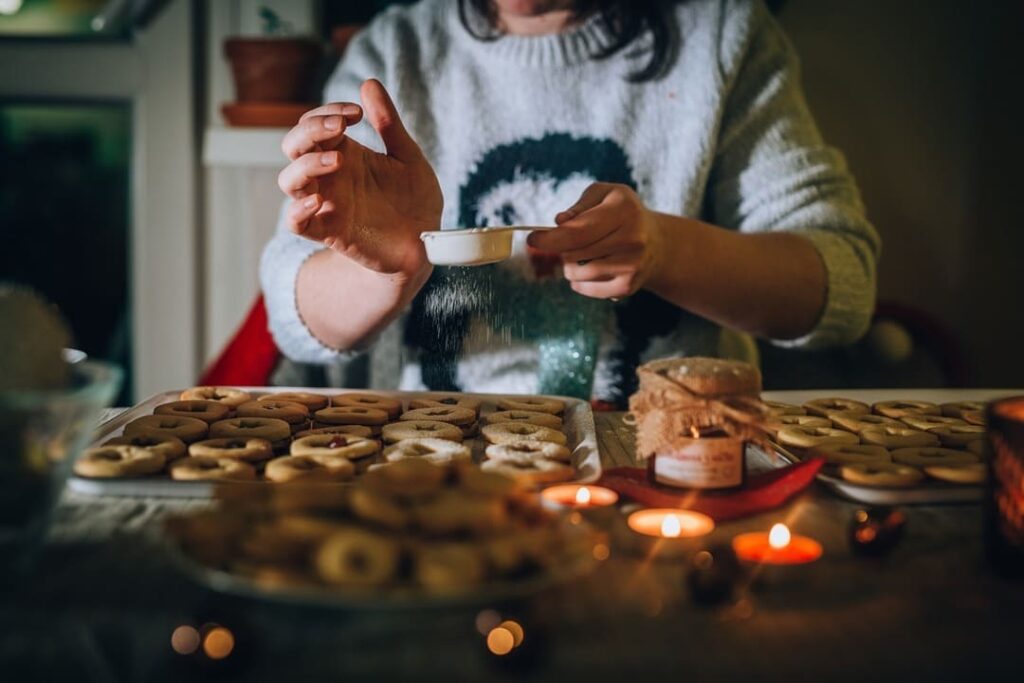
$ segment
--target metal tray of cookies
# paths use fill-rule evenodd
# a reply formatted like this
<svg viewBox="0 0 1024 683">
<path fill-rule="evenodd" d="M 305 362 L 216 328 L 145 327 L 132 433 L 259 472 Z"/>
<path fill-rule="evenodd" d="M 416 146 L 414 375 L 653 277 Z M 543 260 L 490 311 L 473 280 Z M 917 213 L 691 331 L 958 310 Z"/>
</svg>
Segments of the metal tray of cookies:
<svg viewBox="0 0 1024 683">
<path fill-rule="evenodd" d="M 838 496 L 857 502 L 875 505 L 915 505 L 973 503 L 981 501 L 984 491 L 983 485 L 948 483 L 929 479 L 917 485 L 906 487 L 889 487 L 861 485 L 844 480 L 833 467 L 826 466 L 817 477 L 819 482 Z M 800 405 L 811 399 L 830 397 L 842 397 L 870 404 L 881 401 L 904 400 L 918 400 L 939 403 L 963 401 L 976 401 L 987 402 L 1003 396 L 1024 393 L 1020 390 L 990 389 L 895 389 L 873 390 L 827 390 L 766 392 L 761 396 L 767 400 Z M 774 449 L 789 462 L 799 462 L 800 458 L 783 446 L 773 444 Z"/>
<path fill-rule="evenodd" d="M 91 495 L 103 496 L 213 498 L 216 482 L 173 480 L 165 472 L 143 477 L 116 479 L 94 479 L 73 475 L 69 478 L 68 487 L 75 492 Z M 571 463 L 575 470 L 575 476 L 569 481 L 584 483 L 596 481 L 602 474 L 593 412 L 588 402 L 571 397 L 551 396 L 565 402 L 562 430 L 567 438 L 567 445 L 572 453 Z M 183 390 L 179 389 L 156 394 L 100 425 L 90 445 L 97 446 L 109 439 L 121 435 L 126 424 L 139 417 L 150 415 L 157 405 L 178 400 Z M 264 394 L 298 391 L 334 396 L 346 393 L 369 393 L 402 401 L 405 407 L 409 400 L 450 397 L 453 392 L 414 392 L 356 389 L 263 386 L 265 387 L 234 387 L 251 393 L 254 398 Z M 496 401 L 505 398 L 522 398 L 522 396 L 466 393 L 460 395 L 480 400 L 480 417 L 497 410 Z M 475 462 L 483 461 L 486 442 L 479 435 L 464 442 L 471 447 Z M 268 485 L 265 481 L 243 483 L 243 485 Z"/>
</svg>

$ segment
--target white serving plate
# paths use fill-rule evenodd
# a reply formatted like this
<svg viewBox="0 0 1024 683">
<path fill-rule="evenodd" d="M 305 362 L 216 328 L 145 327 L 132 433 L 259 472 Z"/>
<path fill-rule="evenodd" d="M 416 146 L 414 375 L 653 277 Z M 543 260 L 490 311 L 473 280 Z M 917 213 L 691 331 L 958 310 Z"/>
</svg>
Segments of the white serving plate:
<svg viewBox="0 0 1024 683">
<path fill-rule="evenodd" d="M 186 481 L 173 480 L 164 473 L 144 477 L 116 479 L 92 479 L 72 475 L 67 483 L 71 490 L 84 494 L 147 497 L 212 498 L 216 482 Z M 563 415 L 563 431 L 566 435 L 577 475 L 572 481 L 586 484 L 600 478 L 601 470 L 593 413 L 588 402 L 578 399 L 558 396 L 566 405 Z M 109 439 L 121 435 L 126 424 L 139 417 L 152 414 L 154 408 L 160 404 L 178 400 L 182 389 L 156 394 L 99 426 L 91 446 L 97 446 Z M 451 396 L 453 392 L 409 392 L 356 389 L 290 387 L 236 387 L 258 396 L 263 394 L 296 391 L 333 395 L 345 393 L 370 393 L 402 400 L 406 403 L 413 399 Z M 476 394 L 463 394 L 481 400 L 481 416 L 496 411 L 496 401 L 501 398 L 515 398 L 510 395 Z M 464 442 L 472 448 L 474 458 L 478 463 L 484 459 L 485 440 L 478 436 Z M 262 480 L 245 484 L 257 486 L 271 485 Z"/>
<path fill-rule="evenodd" d="M 819 473 L 817 479 L 827 488 L 841 497 L 857 502 L 875 505 L 917 505 L 979 502 L 983 498 L 984 486 L 959 484 L 928 480 L 912 487 L 874 487 L 855 484 L 828 473 Z M 1006 396 L 1024 394 L 1024 390 L 1004 389 L 870 389 L 866 390 L 836 389 L 827 390 L 762 392 L 763 399 L 800 405 L 804 402 L 818 398 L 841 397 L 870 404 L 875 402 L 906 399 L 940 403 L 960 401 L 979 401 L 986 402 Z M 778 453 L 791 462 L 800 462 L 799 458 L 781 446 L 773 444 Z"/>
<path fill-rule="evenodd" d="M 489 264 L 501 261 L 511 257 L 513 238 L 515 231 L 530 231 L 550 229 L 550 226 L 498 226 L 432 231 L 421 233 L 420 237 L 424 243 L 428 259 L 434 265 L 453 266 L 476 266 Z"/>
</svg>

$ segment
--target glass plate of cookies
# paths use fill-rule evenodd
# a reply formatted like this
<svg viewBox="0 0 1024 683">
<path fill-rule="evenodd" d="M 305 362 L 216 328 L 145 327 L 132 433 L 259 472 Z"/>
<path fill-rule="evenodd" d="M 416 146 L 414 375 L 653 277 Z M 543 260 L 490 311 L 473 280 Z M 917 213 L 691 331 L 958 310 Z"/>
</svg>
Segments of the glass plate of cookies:
<svg viewBox="0 0 1024 683">
<path fill-rule="evenodd" d="M 596 564 L 595 547 L 606 540 L 579 516 L 551 511 L 523 483 L 462 461 L 441 465 L 408 458 L 388 467 L 372 470 L 348 487 L 302 484 L 272 487 L 225 487 L 218 489 L 217 506 L 166 520 L 165 536 L 175 557 L 196 580 L 214 590 L 293 604 L 356 609 L 418 608 L 456 605 L 523 597 L 587 573 Z"/>
<path fill-rule="evenodd" d="M 812 392 L 785 392 L 776 402 L 769 391 L 763 396 L 774 414 L 768 426 L 776 450 L 791 462 L 815 456 L 825 457 L 826 462 L 817 478 L 842 497 L 870 504 L 926 504 L 980 501 L 986 476 L 984 406 L 989 401 L 1008 392 L 999 390 L 899 390 Z"/>
<path fill-rule="evenodd" d="M 218 484 L 259 485 L 269 483 L 352 483 L 374 468 L 407 459 L 422 459 L 435 463 L 469 461 L 488 471 L 501 473 L 534 487 L 562 481 L 590 482 L 599 478 L 601 470 L 593 415 L 589 403 L 568 397 L 323 389 L 295 387 L 198 387 L 159 393 L 100 426 L 93 444 L 76 460 L 69 486 L 77 492 L 100 495 L 188 497 L 210 498 Z"/>
</svg>

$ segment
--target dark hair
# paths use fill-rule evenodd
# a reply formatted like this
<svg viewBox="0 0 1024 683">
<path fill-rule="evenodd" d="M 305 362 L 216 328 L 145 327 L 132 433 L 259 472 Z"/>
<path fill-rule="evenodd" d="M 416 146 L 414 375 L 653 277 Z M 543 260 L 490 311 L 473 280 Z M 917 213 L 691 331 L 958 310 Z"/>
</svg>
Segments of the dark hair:
<svg viewBox="0 0 1024 683">
<path fill-rule="evenodd" d="M 680 38 L 672 7 L 681 0 L 576 0 L 572 18 L 578 20 L 596 13 L 602 26 L 611 35 L 612 41 L 593 56 L 597 59 L 605 59 L 617 53 L 647 31 L 651 33 L 651 42 L 643 51 L 651 53 L 647 64 L 627 77 L 630 82 L 642 82 L 658 78 L 666 73 L 678 53 Z M 458 0 L 460 19 L 468 31 L 478 39 L 491 41 L 501 35 L 493 30 L 497 24 L 497 14 L 492 0 Z M 492 28 L 492 33 L 480 35 L 471 25 L 466 6 L 472 7 Z"/>
</svg>

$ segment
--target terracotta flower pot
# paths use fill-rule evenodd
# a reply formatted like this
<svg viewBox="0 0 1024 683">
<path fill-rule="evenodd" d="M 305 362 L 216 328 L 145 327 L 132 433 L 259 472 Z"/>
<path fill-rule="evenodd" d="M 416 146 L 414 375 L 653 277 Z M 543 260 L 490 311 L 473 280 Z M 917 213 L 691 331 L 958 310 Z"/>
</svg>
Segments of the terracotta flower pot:
<svg viewBox="0 0 1024 683">
<path fill-rule="evenodd" d="M 320 44 L 308 39 L 258 38 L 230 38 L 225 41 L 225 53 L 231 64 L 238 102 L 302 102 L 311 100 L 311 88 L 321 51 Z"/>
</svg>

